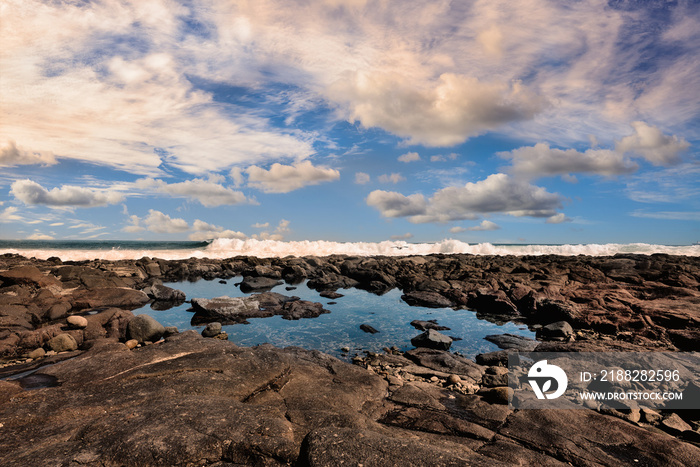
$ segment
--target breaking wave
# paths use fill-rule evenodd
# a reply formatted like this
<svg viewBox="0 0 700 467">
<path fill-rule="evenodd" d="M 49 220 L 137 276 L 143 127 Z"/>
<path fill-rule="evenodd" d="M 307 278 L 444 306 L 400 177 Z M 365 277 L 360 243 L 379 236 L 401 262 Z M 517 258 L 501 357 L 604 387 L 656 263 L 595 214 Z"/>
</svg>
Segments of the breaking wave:
<svg viewBox="0 0 700 467">
<path fill-rule="evenodd" d="M 675 255 L 700 256 L 700 245 L 674 246 L 641 243 L 575 244 L 550 245 L 536 244 L 495 244 L 487 243 L 469 244 L 452 238 L 433 243 L 410 243 L 403 241 L 363 242 L 295 241 L 217 239 L 209 243 L 199 242 L 73 242 L 66 244 L 51 241 L 26 243 L 4 241 L 0 248 L 0 253 L 14 253 L 39 259 L 58 257 L 65 261 L 70 260 L 76 261 L 98 259 L 108 260 L 137 259 L 144 257 L 155 257 L 165 259 L 207 258 L 218 259 L 241 255 L 263 257 L 306 256 L 325 256 L 335 254 L 362 256 L 400 256 L 438 254 L 511 255 L 521 256 L 530 255 L 577 255 L 606 256 L 621 253 L 648 254 L 662 253 Z"/>
</svg>

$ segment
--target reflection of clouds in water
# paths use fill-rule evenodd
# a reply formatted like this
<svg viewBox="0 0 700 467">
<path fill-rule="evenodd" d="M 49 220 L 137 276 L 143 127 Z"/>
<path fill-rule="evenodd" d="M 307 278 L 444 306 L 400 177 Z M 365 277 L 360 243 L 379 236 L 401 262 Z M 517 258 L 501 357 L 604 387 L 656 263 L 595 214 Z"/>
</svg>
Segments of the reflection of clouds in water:
<svg viewBox="0 0 700 467">
<path fill-rule="evenodd" d="M 351 355 L 358 349 L 374 351 L 381 351 L 383 347 L 397 346 L 402 349 L 412 349 L 410 339 L 421 333 L 409 324 L 414 320 L 437 320 L 440 324 L 452 328 L 442 333 L 463 339 L 453 343 L 451 349 L 469 357 L 498 349 L 495 345 L 482 339 L 487 335 L 508 333 L 534 337 L 533 333 L 520 329 L 521 325 L 509 323 L 501 326 L 477 318 L 474 312 L 467 310 L 437 309 L 410 306 L 401 300 L 402 291 L 395 289 L 381 296 L 357 289 L 338 290 L 345 296 L 334 300 L 335 304 L 327 305 L 330 300 L 321 297 L 303 283 L 297 285 L 297 290 L 285 291 L 286 283 L 271 290 L 286 295 L 321 303 L 332 312 L 315 318 L 296 320 L 285 320 L 280 317 L 249 319 L 250 324 L 229 325 L 222 328 L 229 334 L 229 340 L 239 345 L 248 346 L 269 343 L 278 347 L 297 346 L 341 356 L 340 349 L 345 346 L 352 348 Z M 241 276 L 227 280 L 227 284 L 221 284 L 216 280 L 165 284 L 184 291 L 188 298 L 211 298 L 224 295 L 233 296 L 245 296 L 235 284 L 241 281 Z M 193 313 L 185 311 L 191 306 L 186 303 L 168 310 L 158 312 L 148 307 L 133 311 L 135 314 L 148 313 L 166 326 L 177 326 L 180 331 L 194 329 L 201 333 L 202 326 L 193 327 L 189 324 Z M 360 324 L 368 324 L 381 331 L 376 334 L 366 333 L 359 329 Z"/>
</svg>

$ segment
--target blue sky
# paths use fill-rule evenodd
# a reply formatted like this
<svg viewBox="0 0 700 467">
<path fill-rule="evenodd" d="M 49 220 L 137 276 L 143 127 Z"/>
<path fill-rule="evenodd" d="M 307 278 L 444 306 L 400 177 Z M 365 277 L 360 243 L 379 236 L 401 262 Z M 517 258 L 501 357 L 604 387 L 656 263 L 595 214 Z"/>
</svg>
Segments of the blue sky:
<svg viewBox="0 0 700 467">
<path fill-rule="evenodd" d="M 700 6 L 691 1 L 546 1 L 540 0 L 426 1 L 321 0 L 317 1 L 155 0 L 54 1 L 8 0 L 0 8 L 0 223 L 0 239 L 176 239 L 247 238 L 288 240 L 379 241 L 391 239 L 424 242 L 453 238 L 469 242 L 516 243 L 629 243 L 688 244 L 700 240 Z"/>
</svg>

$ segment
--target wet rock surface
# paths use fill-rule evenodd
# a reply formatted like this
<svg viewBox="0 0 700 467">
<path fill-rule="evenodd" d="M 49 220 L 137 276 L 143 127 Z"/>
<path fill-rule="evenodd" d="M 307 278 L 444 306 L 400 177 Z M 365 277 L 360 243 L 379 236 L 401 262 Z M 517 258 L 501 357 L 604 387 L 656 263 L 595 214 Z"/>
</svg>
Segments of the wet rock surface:
<svg viewBox="0 0 700 467">
<path fill-rule="evenodd" d="M 475 362 L 445 350 L 420 348 L 401 353 L 397 348 L 353 357 L 354 366 L 323 354 L 295 348 L 279 349 L 267 345 L 249 349 L 191 332 L 168 331 L 160 342 L 130 340 L 129 323 L 136 320 L 130 310 L 171 291 L 158 288 L 163 282 L 203 278 L 225 280 L 242 275 L 252 284 L 309 281 L 308 285 L 331 297 L 336 289 L 357 286 L 378 294 L 399 286 L 407 302 L 422 306 L 474 308 L 479 317 L 496 322 L 513 320 L 539 330 L 537 342 L 509 335 L 491 337 L 501 348 L 539 351 L 696 350 L 700 317 L 700 263 L 698 258 L 657 255 L 499 257 L 452 255 L 398 258 L 341 256 L 267 259 L 241 257 L 219 260 L 210 259 L 64 262 L 32 260 L 5 254 L 0 259 L 0 377 L 11 377 L 0 381 L 0 465 L 14 465 L 418 465 L 694 465 L 700 457 L 698 442 L 700 423 L 697 411 L 646 410 L 509 410 L 504 367 L 510 349 L 479 355 Z M 254 294 L 258 312 L 298 319 L 326 312 L 321 304 L 270 293 Z M 426 320 L 415 328 L 436 333 L 439 325 Z M 687 387 L 688 397 L 700 391 L 693 383 Z M 226 321 L 212 312 L 208 321 Z M 10 379 L 26 370 L 36 373 Z M 87 321 L 70 319 L 78 314 Z"/>
</svg>

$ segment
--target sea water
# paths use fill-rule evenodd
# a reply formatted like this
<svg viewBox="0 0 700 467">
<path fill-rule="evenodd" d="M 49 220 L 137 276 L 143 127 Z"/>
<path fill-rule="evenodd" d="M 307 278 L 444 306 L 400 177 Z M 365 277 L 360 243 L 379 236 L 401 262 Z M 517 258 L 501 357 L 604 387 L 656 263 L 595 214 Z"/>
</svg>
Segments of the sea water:
<svg viewBox="0 0 700 467">
<path fill-rule="evenodd" d="M 231 341 L 239 345 L 250 346 L 267 343 L 280 347 L 295 346 L 321 351 L 342 358 L 368 351 L 380 352 L 385 347 L 397 346 L 402 350 L 413 348 L 409 340 L 422 332 L 409 325 L 412 320 L 435 320 L 441 325 L 452 329 L 441 332 L 449 336 L 462 339 L 453 342 L 451 349 L 471 358 L 478 354 L 498 350 L 495 345 L 483 339 L 486 335 L 509 333 L 534 338 L 534 334 L 523 325 L 508 323 L 500 325 L 476 318 L 476 312 L 465 309 L 411 307 L 401 299 L 402 291 L 394 289 L 382 295 L 377 295 L 358 289 L 338 289 L 345 296 L 332 300 L 321 297 L 317 291 L 308 288 L 304 282 L 296 285 L 294 290 L 287 291 L 288 284 L 278 285 L 271 291 L 323 304 L 332 313 L 298 320 L 284 320 L 280 316 L 247 319 L 250 324 L 238 324 L 223 326 Z M 172 283 L 163 284 L 184 291 L 188 298 L 211 298 L 224 295 L 232 297 L 247 296 L 237 286 L 243 277 L 235 277 L 222 284 L 218 280 Z M 176 326 L 180 331 L 194 329 L 200 333 L 204 326 L 191 325 L 193 315 L 187 302 L 162 312 L 148 306 L 134 310 L 134 314 L 149 314 L 165 326 Z M 360 324 L 367 324 L 380 331 L 374 335 L 360 330 Z M 351 348 L 350 352 L 341 352 L 342 347 Z"/>
</svg>

